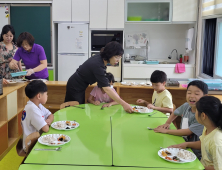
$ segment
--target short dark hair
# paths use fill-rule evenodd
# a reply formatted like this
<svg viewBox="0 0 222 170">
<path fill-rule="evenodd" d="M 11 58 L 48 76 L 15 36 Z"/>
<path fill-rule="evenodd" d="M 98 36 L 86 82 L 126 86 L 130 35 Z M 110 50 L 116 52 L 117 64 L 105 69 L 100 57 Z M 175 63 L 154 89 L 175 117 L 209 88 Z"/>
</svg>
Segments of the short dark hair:
<svg viewBox="0 0 222 170">
<path fill-rule="evenodd" d="M 114 83 L 115 81 L 114 77 L 112 73 L 108 72 L 107 74 L 106 72 L 106 77 L 109 81 L 110 84 L 111 82 Z"/>
<path fill-rule="evenodd" d="M 167 76 L 165 72 L 159 70 L 155 70 L 151 75 L 150 81 L 153 83 L 162 83 L 167 81 Z"/>
<path fill-rule="evenodd" d="M 11 25 L 5 25 L 2 29 L 0 40 L 0 42 L 3 41 L 3 35 L 8 33 L 10 31 L 13 35 L 13 40 L 12 41 L 15 45 L 16 43 L 15 32 L 13 26 Z"/>
<path fill-rule="evenodd" d="M 213 122 L 215 126 L 220 128 L 221 130 L 222 128 L 222 106 L 221 102 L 218 98 L 211 96 L 205 96 L 201 98 L 200 99 L 196 104 L 196 106 L 198 113 L 198 117 L 200 117 L 203 112 L 207 115 L 209 119 Z"/>
<path fill-rule="evenodd" d="M 33 47 L 35 39 L 33 38 L 35 37 L 31 36 L 33 35 L 27 32 L 24 32 L 20 34 L 17 40 L 17 46 L 20 47 L 21 47 L 24 40 L 26 40 L 31 47 Z"/>
<path fill-rule="evenodd" d="M 43 81 L 39 80 L 34 80 L 32 81 L 26 86 L 25 91 L 26 96 L 30 99 L 34 98 L 37 94 L 47 92 L 47 87 L 45 83 Z"/>
<path fill-rule="evenodd" d="M 109 62 L 110 58 L 112 58 L 114 56 L 122 56 L 124 53 L 124 51 L 121 44 L 115 41 L 110 41 L 112 42 L 107 43 L 103 50 L 101 50 L 100 54 L 102 58 L 103 59 L 108 62 Z"/>
<path fill-rule="evenodd" d="M 198 80 L 193 80 L 195 81 L 192 81 L 188 84 L 187 89 L 188 90 L 189 86 L 192 86 L 190 85 L 195 86 L 201 90 L 204 94 L 208 94 L 208 85 L 202 81 Z"/>
</svg>

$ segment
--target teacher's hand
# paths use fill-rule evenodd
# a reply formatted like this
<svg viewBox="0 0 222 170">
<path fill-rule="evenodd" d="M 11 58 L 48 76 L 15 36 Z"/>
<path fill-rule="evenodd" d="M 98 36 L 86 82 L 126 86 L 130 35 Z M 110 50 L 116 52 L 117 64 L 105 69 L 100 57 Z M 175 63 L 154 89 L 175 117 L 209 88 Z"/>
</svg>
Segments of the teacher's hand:
<svg viewBox="0 0 222 170">
<path fill-rule="evenodd" d="M 27 71 L 26 77 L 27 76 L 31 76 L 29 75 L 34 74 L 34 70 L 33 69 L 29 69 L 25 71 Z"/>
<path fill-rule="evenodd" d="M 126 103 L 122 105 L 125 111 L 129 113 L 132 113 L 133 111 L 132 106 L 131 106 L 127 103 Z"/>
<path fill-rule="evenodd" d="M 9 83 L 4 77 L 3 80 L 3 84 L 9 84 Z"/>
</svg>

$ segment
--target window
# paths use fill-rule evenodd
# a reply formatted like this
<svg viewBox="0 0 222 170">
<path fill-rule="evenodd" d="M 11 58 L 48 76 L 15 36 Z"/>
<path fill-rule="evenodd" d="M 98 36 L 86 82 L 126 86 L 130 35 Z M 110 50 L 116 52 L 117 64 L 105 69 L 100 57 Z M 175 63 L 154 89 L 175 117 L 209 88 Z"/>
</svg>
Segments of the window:
<svg viewBox="0 0 222 170">
<path fill-rule="evenodd" d="M 204 78 L 221 78 L 222 80 L 222 68 L 219 63 L 222 63 L 222 48 L 218 48 L 222 46 L 222 18 L 214 18 L 212 19 L 205 19 L 203 23 L 203 34 L 202 39 L 203 37 L 202 46 L 202 51 L 201 68 L 200 76 Z"/>
</svg>

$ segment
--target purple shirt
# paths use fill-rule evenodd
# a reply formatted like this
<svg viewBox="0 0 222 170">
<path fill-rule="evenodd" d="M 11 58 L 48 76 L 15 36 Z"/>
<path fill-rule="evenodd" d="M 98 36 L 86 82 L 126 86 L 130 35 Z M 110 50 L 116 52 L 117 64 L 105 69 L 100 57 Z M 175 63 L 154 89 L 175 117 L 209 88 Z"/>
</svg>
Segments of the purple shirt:
<svg viewBox="0 0 222 170">
<path fill-rule="evenodd" d="M 27 70 L 28 69 L 32 69 L 40 65 L 41 64 L 40 62 L 41 60 L 45 60 L 47 59 L 45 53 L 45 52 L 42 46 L 37 44 L 34 44 L 31 51 L 29 52 L 23 49 L 23 47 L 18 48 L 18 49 L 15 54 L 13 58 L 14 59 L 17 61 L 20 61 L 22 59 L 23 62 Z M 45 79 L 49 76 L 47 68 L 44 69 L 38 72 L 36 72 L 30 76 L 26 76 L 30 79 Z"/>
</svg>

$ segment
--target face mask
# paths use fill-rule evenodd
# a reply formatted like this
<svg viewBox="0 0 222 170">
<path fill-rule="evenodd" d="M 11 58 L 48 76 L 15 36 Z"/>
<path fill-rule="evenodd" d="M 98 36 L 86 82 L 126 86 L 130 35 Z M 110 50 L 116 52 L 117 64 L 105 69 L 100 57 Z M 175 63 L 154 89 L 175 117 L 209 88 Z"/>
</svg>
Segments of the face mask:
<svg viewBox="0 0 222 170">
<path fill-rule="evenodd" d="M 111 88 L 113 88 L 113 85 L 110 85 Z"/>
</svg>

